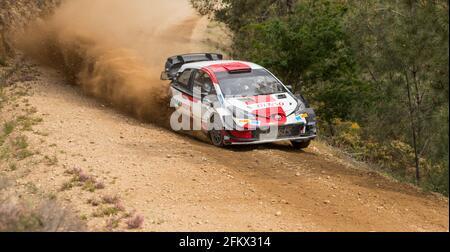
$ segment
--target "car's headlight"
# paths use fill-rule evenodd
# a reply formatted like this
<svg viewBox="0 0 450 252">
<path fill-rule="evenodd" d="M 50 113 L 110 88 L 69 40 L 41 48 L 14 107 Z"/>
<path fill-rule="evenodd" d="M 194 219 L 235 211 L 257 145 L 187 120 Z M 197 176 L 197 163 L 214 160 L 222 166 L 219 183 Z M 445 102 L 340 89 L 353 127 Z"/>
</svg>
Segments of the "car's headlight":
<svg viewBox="0 0 450 252">
<path fill-rule="evenodd" d="M 240 109 L 236 107 L 231 107 L 230 109 L 233 113 L 233 117 L 239 119 L 249 119 L 253 120 L 256 119 L 256 115 L 255 115 L 244 110 Z"/>
</svg>

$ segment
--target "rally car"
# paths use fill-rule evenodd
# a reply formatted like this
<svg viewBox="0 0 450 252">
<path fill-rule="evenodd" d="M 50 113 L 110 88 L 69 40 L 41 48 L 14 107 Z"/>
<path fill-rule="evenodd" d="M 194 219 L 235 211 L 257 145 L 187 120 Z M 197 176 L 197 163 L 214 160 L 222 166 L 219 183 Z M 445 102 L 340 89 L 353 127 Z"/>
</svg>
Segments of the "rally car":
<svg viewBox="0 0 450 252">
<path fill-rule="evenodd" d="M 290 141 L 294 147 L 302 149 L 307 148 L 312 140 L 316 138 L 316 118 L 314 110 L 310 107 L 302 95 L 292 93 L 290 86 L 285 85 L 269 71 L 261 66 L 249 62 L 230 60 L 223 60 L 223 55 L 211 53 L 200 53 L 174 56 L 169 58 L 161 75 L 161 80 L 171 80 L 170 86 L 172 97 L 171 106 L 175 108 L 175 112 L 171 119 L 171 125 L 174 130 L 200 130 L 207 134 L 214 145 L 222 147 L 228 145 L 259 144 L 280 141 Z"/>
</svg>

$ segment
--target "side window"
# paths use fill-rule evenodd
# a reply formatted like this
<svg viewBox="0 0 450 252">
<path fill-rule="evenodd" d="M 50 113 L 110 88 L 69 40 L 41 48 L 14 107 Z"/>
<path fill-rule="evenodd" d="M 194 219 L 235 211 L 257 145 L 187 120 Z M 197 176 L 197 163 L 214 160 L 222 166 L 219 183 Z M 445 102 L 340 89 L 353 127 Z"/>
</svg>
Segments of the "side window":
<svg viewBox="0 0 450 252">
<path fill-rule="evenodd" d="M 187 90 L 189 90 L 189 81 L 193 70 L 189 69 L 187 70 L 186 70 L 178 77 L 177 81 L 180 86 L 181 87 Z"/>
<path fill-rule="evenodd" d="M 215 95 L 216 93 L 216 91 L 210 78 L 208 74 L 203 71 L 199 70 L 201 71 L 196 72 L 194 79 L 194 88 L 200 88 L 202 93 L 204 94 L 211 95 Z"/>
</svg>

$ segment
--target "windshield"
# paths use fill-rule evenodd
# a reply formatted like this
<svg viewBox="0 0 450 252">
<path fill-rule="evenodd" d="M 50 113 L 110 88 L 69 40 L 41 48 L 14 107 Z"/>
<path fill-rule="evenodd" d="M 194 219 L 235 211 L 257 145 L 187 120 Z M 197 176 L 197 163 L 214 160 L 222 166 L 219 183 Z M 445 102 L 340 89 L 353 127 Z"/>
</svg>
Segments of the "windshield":
<svg viewBox="0 0 450 252">
<path fill-rule="evenodd" d="M 251 72 L 245 73 L 235 73 L 221 72 L 216 74 L 218 78 L 221 90 L 225 97 L 239 97 L 254 96 L 274 94 L 287 92 L 283 85 L 277 80 L 267 71 L 263 69 L 256 69 Z"/>
</svg>

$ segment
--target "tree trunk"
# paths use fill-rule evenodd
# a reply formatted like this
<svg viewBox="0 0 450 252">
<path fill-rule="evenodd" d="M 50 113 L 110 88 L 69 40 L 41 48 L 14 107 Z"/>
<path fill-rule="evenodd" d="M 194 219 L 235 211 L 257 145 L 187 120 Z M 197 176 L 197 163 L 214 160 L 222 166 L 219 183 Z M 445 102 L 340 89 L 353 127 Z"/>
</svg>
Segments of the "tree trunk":
<svg viewBox="0 0 450 252">
<path fill-rule="evenodd" d="M 294 12 L 294 8 L 296 0 L 286 0 L 286 5 L 288 13 L 290 13 L 290 14 Z"/>
<path fill-rule="evenodd" d="M 418 150 L 417 137 L 417 133 L 415 119 L 413 101 L 411 91 L 410 80 L 409 82 L 408 72 L 405 72 L 405 77 L 407 89 L 408 99 L 409 113 L 410 121 L 410 125 L 412 133 L 413 146 L 414 150 L 415 168 L 416 172 L 415 176 L 417 185 L 419 182 L 420 184 L 420 160 Z"/>
</svg>

